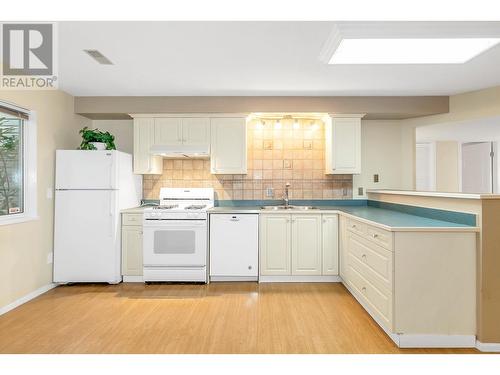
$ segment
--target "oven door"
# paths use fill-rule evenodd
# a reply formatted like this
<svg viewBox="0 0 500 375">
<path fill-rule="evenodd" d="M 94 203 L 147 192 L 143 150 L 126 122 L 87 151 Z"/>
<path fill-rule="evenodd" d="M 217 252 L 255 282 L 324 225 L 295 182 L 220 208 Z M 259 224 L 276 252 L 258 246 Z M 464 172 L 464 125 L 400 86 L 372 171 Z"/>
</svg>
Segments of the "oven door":
<svg viewBox="0 0 500 375">
<path fill-rule="evenodd" d="M 207 258 L 207 220 L 145 220 L 143 229 L 144 233 L 143 242 L 144 267 L 202 267 L 206 266 Z"/>
</svg>

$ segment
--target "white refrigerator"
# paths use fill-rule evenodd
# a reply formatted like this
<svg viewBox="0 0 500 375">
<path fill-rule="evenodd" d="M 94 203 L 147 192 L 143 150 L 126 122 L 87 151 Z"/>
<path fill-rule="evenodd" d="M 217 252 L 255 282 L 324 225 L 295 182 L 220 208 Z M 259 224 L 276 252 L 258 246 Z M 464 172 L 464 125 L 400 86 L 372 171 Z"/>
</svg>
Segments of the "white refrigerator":
<svg viewBox="0 0 500 375">
<path fill-rule="evenodd" d="M 121 271 L 121 255 L 120 210 L 138 206 L 142 195 L 142 177 L 132 173 L 132 155 L 117 151 L 56 150 L 56 178 L 54 240 L 54 282 L 59 283 L 82 282 L 97 282 L 118 283 L 122 280 Z"/>
</svg>

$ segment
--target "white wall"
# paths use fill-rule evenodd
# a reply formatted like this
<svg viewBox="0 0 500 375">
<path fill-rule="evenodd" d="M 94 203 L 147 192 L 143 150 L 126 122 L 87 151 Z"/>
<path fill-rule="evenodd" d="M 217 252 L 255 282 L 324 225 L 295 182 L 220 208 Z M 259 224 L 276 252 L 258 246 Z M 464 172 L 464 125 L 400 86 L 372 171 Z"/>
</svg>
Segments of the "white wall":
<svg viewBox="0 0 500 375">
<path fill-rule="evenodd" d="M 460 191 L 460 149 L 459 151 L 460 144 L 455 141 L 439 141 L 435 143 L 436 179 L 436 191 L 447 192 L 456 192 Z"/>
<path fill-rule="evenodd" d="M 397 189 L 413 189 L 414 185 L 414 168 L 415 150 L 414 152 L 415 136 L 414 127 L 405 125 L 402 121 L 392 120 L 364 120 L 362 123 L 362 174 L 353 176 L 353 198 L 362 198 L 366 197 L 366 189 L 380 189 L 384 188 Z M 374 174 L 379 174 L 379 182 L 375 183 L 373 179 Z M 358 194 L 358 187 L 363 187 L 363 195 Z"/>
<path fill-rule="evenodd" d="M 108 131 L 115 136 L 115 142 L 117 150 L 133 154 L 133 120 L 93 120 L 91 127 L 94 128 L 98 128 L 104 131 Z"/>
<path fill-rule="evenodd" d="M 37 116 L 37 190 L 38 220 L 22 223 L 0 226 L 0 308 L 52 282 L 52 264 L 47 262 L 47 257 L 53 250 L 54 199 L 47 196 L 47 191 L 54 189 L 55 149 L 74 149 L 78 146 L 80 137 L 78 131 L 81 127 L 91 124 L 89 120 L 74 114 L 74 100 L 72 96 L 60 91 L 0 91 L 0 100 L 4 100 L 35 111 Z"/>
</svg>

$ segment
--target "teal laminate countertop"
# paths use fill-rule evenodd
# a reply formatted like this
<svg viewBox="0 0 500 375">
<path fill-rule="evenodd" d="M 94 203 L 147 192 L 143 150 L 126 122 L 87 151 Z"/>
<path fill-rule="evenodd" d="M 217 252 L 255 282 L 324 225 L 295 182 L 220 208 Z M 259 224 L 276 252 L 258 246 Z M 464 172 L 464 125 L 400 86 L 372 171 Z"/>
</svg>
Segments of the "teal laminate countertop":
<svg viewBox="0 0 500 375">
<path fill-rule="evenodd" d="M 440 220 L 400 212 L 392 210 L 368 206 L 354 206 L 342 205 L 340 206 L 315 206 L 319 209 L 305 210 L 263 210 L 258 206 L 228 207 L 215 207 L 209 210 L 210 214 L 223 213 L 249 213 L 284 214 L 288 213 L 297 214 L 308 214 L 334 212 L 351 216 L 356 219 L 370 223 L 391 231 L 415 231 L 419 230 L 432 231 L 440 231 L 444 230 L 451 231 L 479 231 L 479 228 L 475 226 Z"/>
</svg>

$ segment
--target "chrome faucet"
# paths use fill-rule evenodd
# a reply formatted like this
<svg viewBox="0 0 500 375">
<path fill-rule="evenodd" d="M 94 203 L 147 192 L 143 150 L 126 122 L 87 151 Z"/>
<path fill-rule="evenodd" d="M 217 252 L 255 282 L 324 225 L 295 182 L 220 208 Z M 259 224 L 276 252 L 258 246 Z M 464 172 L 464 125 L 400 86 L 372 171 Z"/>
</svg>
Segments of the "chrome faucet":
<svg viewBox="0 0 500 375">
<path fill-rule="evenodd" d="M 285 185 L 285 188 L 283 198 L 282 198 L 284 202 L 285 207 L 288 207 L 289 205 L 289 187 L 291 186 L 289 182 L 288 181 Z"/>
</svg>

